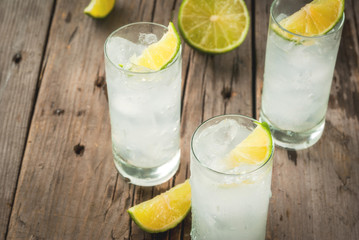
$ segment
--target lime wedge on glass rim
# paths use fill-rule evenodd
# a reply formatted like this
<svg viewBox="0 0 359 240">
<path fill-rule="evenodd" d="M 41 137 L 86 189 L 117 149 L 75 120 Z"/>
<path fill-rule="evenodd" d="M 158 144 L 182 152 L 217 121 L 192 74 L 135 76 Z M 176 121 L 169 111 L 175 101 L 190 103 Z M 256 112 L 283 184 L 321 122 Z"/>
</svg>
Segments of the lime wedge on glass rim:
<svg viewBox="0 0 359 240">
<path fill-rule="evenodd" d="M 131 61 L 138 66 L 142 66 L 154 71 L 157 71 L 166 68 L 167 65 L 173 61 L 177 54 L 180 49 L 181 41 L 173 23 L 170 21 L 168 28 L 168 32 L 163 35 L 161 39 L 157 42 L 150 45 L 142 52 L 140 56 Z"/>
<path fill-rule="evenodd" d="M 231 0 L 184 0 L 180 7 L 178 18 L 178 24 L 180 32 L 187 43 L 194 48 L 203 52 L 216 54 L 230 51 L 239 46 L 244 40 L 247 35 L 250 23 L 250 17 L 244 1 L 240 0 L 235 1 Z"/>
<path fill-rule="evenodd" d="M 143 230 L 147 232 L 154 233 L 163 232 L 175 227 L 177 225 L 183 220 L 190 210 L 191 206 L 191 187 L 188 179 L 185 182 L 176 186 L 172 188 L 166 192 L 159 195 L 149 200 L 128 209 L 128 212 L 136 224 Z"/>
<path fill-rule="evenodd" d="M 242 164 L 246 164 L 257 165 L 261 164 L 267 161 L 272 155 L 273 143 L 270 130 L 268 124 L 265 122 L 261 123 L 257 122 L 257 127 L 241 142 L 229 153 L 226 160 L 231 166 L 232 169 Z"/>
<path fill-rule="evenodd" d="M 84 13 L 94 18 L 103 18 L 107 16 L 112 10 L 113 9 L 115 4 L 115 0 L 91 0 L 88 6 L 84 9 Z"/>
<path fill-rule="evenodd" d="M 303 36 L 310 37 L 323 35 L 329 32 L 338 22 L 342 18 L 344 10 L 344 0 L 314 0 L 303 7 L 298 11 L 287 17 L 281 20 L 279 23 L 281 27 L 288 31 L 283 30 L 277 25 L 273 23 L 271 27 L 278 34 L 284 38 L 290 40 L 298 40 L 298 37 L 294 35 L 289 33 L 290 32 Z"/>
</svg>

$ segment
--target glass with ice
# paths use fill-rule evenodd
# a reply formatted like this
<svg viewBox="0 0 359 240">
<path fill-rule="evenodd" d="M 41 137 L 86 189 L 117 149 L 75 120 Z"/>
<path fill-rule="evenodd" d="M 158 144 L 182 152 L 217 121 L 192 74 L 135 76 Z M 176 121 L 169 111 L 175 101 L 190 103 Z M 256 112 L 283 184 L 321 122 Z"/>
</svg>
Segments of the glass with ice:
<svg viewBox="0 0 359 240">
<path fill-rule="evenodd" d="M 264 240 L 265 236 L 268 207 L 271 193 L 272 158 L 274 150 L 269 130 L 258 129 L 262 126 L 255 120 L 239 115 L 221 115 L 208 120 L 201 124 L 192 136 L 191 145 L 191 175 L 190 180 L 192 196 L 192 226 L 191 237 L 195 240 L 216 240 L 220 239 L 233 240 Z M 244 159 L 238 162 L 233 159 L 232 153 L 237 156 L 241 155 Z M 262 151 L 266 149 L 264 158 L 255 158 L 262 155 L 255 151 Z M 261 149 L 262 142 L 267 142 Z"/>
<path fill-rule="evenodd" d="M 263 89 L 260 119 L 269 123 L 276 144 L 283 147 L 291 149 L 302 149 L 310 146 L 317 142 L 320 138 L 324 129 L 326 113 L 335 64 L 344 22 L 344 14 L 329 32 L 320 35 L 308 37 L 294 33 L 289 31 L 281 25 L 283 19 L 291 15 L 305 5 L 309 1 L 299 0 L 275 0 L 272 4 L 270 11 L 270 17 L 266 52 Z M 309 26 L 304 26 L 310 31 Z M 298 28 L 303 26 L 298 24 Z M 300 24 L 304 24 L 303 20 Z"/>
<path fill-rule="evenodd" d="M 133 184 L 144 186 L 153 186 L 164 182 L 170 179 L 178 169 L 180 157 L 180 137 L 179 133 L 180 123 L 181 77 L 181 47 L 172 61 L 162 69 L 155 71 L 136 64 L 135 60 L 150 45 L 159 41 L 168 30 L 165 26 L 153 23 L 134 23 L 122 27 L 112 33 L 107 39 L 105 45 L 105 60 L 106 76 L 111 124 L 112 146 L 115 165 L 119 172 Z"/>
</svg>

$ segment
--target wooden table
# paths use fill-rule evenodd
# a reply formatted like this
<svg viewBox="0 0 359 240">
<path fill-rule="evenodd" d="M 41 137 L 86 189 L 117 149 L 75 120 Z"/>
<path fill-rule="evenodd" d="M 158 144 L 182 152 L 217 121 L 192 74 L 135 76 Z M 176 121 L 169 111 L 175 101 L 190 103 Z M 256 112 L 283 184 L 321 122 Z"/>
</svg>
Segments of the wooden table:
<svg viewBox="0 0 359 240">
<path fill-rule="evenodd" d="M 180 0 L 116 0 L 115 10 L 105 19 L 95 20 L 82 13 L 89 1 L 41 0 L 0 0 L 0 239 L 190 239 L 190 215 L 175 229 L 162 234 L 148 234 L 139 229 L 130 219 L 126 211 L 130 206 L 148 199 L 189 178 L 189 142 L 194 129 L 204 120 L 212 116 L 227 113 L 237 113 L 258 118 L 260 104 L 270 0 L 246 0 L 251 16 L 251 25 L 247 38 L 241 46 L 230 53 L 214 56 L 202 54 L 183 43 L 183 101 L 181 131 L 182 143 L 181 165 L 177 174 L 168 182 L 154 188 L 145 188 L 127 184 L 116 171 L 112 159 L 109 118 L 104 67 L 103 46 L 106 37 L 117 28 L 131 22 L 148 21 L 167 25 L 171 19 L 176 23 Z M 359 14 L 359 2 L 352 0 L 347 0 L 345 24 L 331 91 L 324 135 L 318 143 L 310 149 L 301 151 L 287 151 L 277 147 L 274 159 L 272 191 L 267 228 L 267 240 L 301 239 L 306 240 L 314 239 L 331 240 L 338 239 L 359 240 Z"/>
</svg>

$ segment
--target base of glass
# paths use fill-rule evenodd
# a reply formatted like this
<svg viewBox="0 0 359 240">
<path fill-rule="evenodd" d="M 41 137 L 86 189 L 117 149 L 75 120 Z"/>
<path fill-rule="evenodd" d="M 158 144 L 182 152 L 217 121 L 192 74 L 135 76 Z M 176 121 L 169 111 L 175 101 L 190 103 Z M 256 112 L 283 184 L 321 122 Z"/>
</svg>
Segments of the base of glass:
<svg viewBox="0 0 359 240">
<path fill-rule="evenodd" d="M 303 132 L 295 132 L 281 129 L 272 124 L 270 120 L 264 115 L 261 110 L 260 117 L 260 121 L 264 121 L 268 123 L 275 143 L 276 145 L 287 149 L 294 150 L 299 150 L 308 148 L 316 143 L 321 137 L 324 130 L 325 122 L 325 117 L 321 122 L 311 129 L 307 131 Z"/>
<path fill-rule="evenodd" d="M 179 166 L 180 160 L 180 149 L 175 156 L 171 160 L 160 166 L 151 168 L 141 168 L 130 164 L 124 161 L 119 155 L 114 152 L 114 162 L 117 169 L 121 175 L 125 178 L 129 180 L 129 183 L 140 186 L 153 186 L 158 185 L 167 181 L 177 172 Z"/>
</svg>

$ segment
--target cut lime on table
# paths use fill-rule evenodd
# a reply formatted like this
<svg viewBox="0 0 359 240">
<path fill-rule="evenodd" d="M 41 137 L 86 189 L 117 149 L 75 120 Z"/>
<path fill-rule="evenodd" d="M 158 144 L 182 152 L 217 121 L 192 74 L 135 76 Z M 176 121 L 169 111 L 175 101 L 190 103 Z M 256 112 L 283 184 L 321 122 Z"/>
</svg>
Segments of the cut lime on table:
<svg viewBox="0 0 359 240">
<path fill-rule="evenodd" d="M 233 168 L 243 163 L 248 164 L 260 164 L 266 162 L 267 159 L 269 159 L 272 153 L 272 148 L 273 144 L 271 135 L 269 127 L 267 123 L 263 122 L 264 123 L 258 123 L 257 127 L 241 142 L 228 154 L 228 159 L 231 164 Z"/>
<path fill-rule="evenodd" d="M 246 6 L 243 0 L 184 0 L 181 5 L 178 17 L 178 23 L 181 34 L 188 44 L 201 51 L 209 53 L 223 53 L 232 50 L 240 45 L 244 40 L 247 34 L 249 28 L 250 20 L 249 14 Z"/>
<path fill-rule="evenodd" d="M 168 230 L 174 227 L 180 223 L 185 217 L 189 211 L 191 206 L 191 189 L 190 184 L 188 179 L 185 182 L 174 187 L 162 194 L 157 196 L 152 199 L 137 205 L 128 209 L 128 213 L 129 213 L 131 217 L 138 226 L 145 231 L 152 233 L 163 232 Z"/>
<path fill-rule="evenodd" d="M 107 16 L 112 10 L 113 9 L 115 4 L 115 0 L 91 0 L 91 1 L 88 6 L 84 9 L 84 13 L 94 18 L 103 18 Z"/>
<path fill-rule="evenodd" d="M 163 35 L 159 41 L 148 46 L 137 59 L 134 60 L 134 64 L 139 65 L 137 66 L 142 66 L 155 71 L 163 69 L 170 63 L 174 60 L 180 48 L 181 41 L 179 36 L 172 22 L 170 22 L 168 28 L 168 32 Z"/>
<path fill-rule="evenodd" d="M 303 7 L 298 11 L 280 21 L 279 24 L 286 30 L 299 35 L 308 37 L 317 36 L 325 34 L 331 30 L 338 22 L 341 18 L 343 14 L 344 8 L 344 0 L 314 0 Z M 276 25 L 273 24 L 273 29 L 279 34 L 285 38 L 295 40 L 297 37 L 281 29 Z"/>
</svg>

